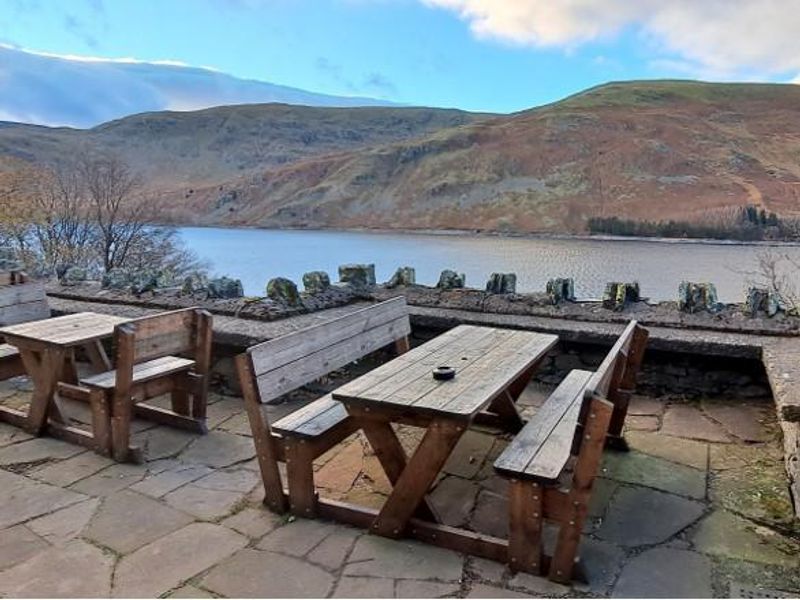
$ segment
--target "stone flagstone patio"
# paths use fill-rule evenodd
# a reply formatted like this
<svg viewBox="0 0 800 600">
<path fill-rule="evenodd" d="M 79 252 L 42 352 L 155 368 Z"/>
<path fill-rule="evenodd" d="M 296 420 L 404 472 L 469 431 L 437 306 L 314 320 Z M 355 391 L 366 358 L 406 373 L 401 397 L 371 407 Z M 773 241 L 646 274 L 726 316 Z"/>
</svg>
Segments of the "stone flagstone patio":
<svg viewBox="0 0 800 600">
<path fill-rule="evenodd" d="M 260 481 L 241 399 L 212 395 L 207 437 L 136 422 L 136 440 L 146 448 L 146 465 L 122 465 L 58 440 L 32 437 L 8 425 L 0 424 L 0 597 L 43 597 L 478 597 L 697 597 L 779 593 L 785 596 L 800 594 L 798 523 L 793 521 L 771 401 L 686 403 L 676 400 L 635 397 L 629 418 L 627 437 L 633 450 L 626 454 L 608 453 L 595 492 L 580 554 L 589 581 L 568 587 L 525 574 L 512 575 L 503 565 L 412 542 L 385 540 L 339 524 L 275 516 L 262 507 Z M 496 535 L 506 535 L 506 483 L 494 475 L 490 464 L 508 441 L 488 430 L 475 429 L 464 437 L 431 496 L 448 523 Z M 317 479 L 324 495 L 377 506 L 384 500 L 389 486 L 366 442 L 357 434 L 319 460 Z M 26 405 L 30 393 L 26 379 L 0 383 L 0 401 L 16 406 Z M 531 385 L 520 401 L 532 415 L 548 390 Z M 309 397 L 267 408 L 274 418 L 295 408 Z M 401 438 L 410 449 L 418 439 L 416 430 L 402 429 Z M 88 419 L 86 407 L 72 402 L 68 408 L 80 419 Z"/>
</svg>

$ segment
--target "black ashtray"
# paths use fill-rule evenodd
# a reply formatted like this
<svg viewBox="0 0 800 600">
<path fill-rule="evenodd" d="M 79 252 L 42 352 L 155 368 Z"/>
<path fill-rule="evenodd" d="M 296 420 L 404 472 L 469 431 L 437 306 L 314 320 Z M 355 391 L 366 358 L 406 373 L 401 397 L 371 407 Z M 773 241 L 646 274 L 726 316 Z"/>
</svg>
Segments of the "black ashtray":
<svg viewBox="0 0 800 600">
<path fill-rule="evenodd" d="M 450 380 L 454 378 L 456 373 L 455 369 L 453 367 L 445 366 L 439 366 L 433 370 L 433 378 L 437 380 Z"/>
</svg>

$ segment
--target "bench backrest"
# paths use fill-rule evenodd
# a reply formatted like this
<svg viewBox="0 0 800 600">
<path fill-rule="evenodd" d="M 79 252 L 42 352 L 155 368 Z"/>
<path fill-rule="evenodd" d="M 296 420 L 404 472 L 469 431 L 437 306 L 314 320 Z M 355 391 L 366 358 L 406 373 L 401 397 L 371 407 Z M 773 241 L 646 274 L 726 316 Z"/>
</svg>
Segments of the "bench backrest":
<svg viewBox="0 0 800 600">
<path fill-rule="evenodd" d="M 314 381 L 327 374 L 394 342 L 406 338 L 411 332 L 408 310 L 404 297 L 397 297 L 333 320 L 270 340 L 249 348 L 247 352 L 252 364 L 252 372 L 256 380 L 260 403 L 266 403 Z"/>
<path fill-rule="evenodd" d="M 119 325 L 115 329 L 115 343 L 117 350 L 118 362 L 136 364 L 165 356 L 174 355 L 196 358 L 206 354 L 211 342 L 211 316 L 208 312 L 198 308 L 187 308 L 135 319 Z"/>
<path fill-rule="evenodd" d="M 614 402 L 618 393 L 622 390 L 632 390 L 635 385 L 635 378 L 640 366 L 644 347 L 648 335 L 647 330 L 643 328 L 635 321 L 631 321 L 620 336 L 590 379 L 585 392 L 587 400 L 595 395 L 608 400 Z"/>
<path fill-rule="evenodd" d="M 0 325 L 4 326 L 45 319 L 51 317 L 44 286 L 41 282 L 28 282 L 0 286 Z"/>
</svg>

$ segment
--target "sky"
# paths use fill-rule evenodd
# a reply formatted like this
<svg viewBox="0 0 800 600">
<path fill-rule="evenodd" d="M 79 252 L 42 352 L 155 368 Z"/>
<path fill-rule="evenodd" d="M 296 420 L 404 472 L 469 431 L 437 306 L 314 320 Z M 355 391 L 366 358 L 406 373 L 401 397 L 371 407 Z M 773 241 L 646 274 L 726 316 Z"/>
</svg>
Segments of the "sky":
<svg viewBox="0 0 800 600">
<path fill-rule="evenodd" d="M 510 112 L 548 103 L 597 84 L 616 80 L 670 78 L 791 82 L 800 78 L 800 0 L 1 0 L 0 5 L 0 45 L 55 55 L 170 62 L 215 69 L 239 78 L 260 80 L 326 94 L 371 97 L 406 104 L 461 108 L 475 111 Z M 0 91 L 4 66 L 0 63 Z"/>
</svg>

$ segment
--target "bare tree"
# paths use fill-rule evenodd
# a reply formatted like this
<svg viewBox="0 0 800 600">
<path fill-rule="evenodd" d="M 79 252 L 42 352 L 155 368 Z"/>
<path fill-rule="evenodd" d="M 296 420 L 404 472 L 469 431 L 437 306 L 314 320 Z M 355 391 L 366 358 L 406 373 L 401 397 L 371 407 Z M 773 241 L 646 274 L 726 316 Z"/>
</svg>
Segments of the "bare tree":
<svg viewBox="0 0 800 600">
<path fill-rule="evenodd" d="M 60 265 L 70 264 L 87 266 L 93 261 L 95 229 L 87 216 L 87 206 L 82 192 L 81 181 L 74 169 L 62 168 L 52 168 L 43 171 L 37 179 L 36 192 L 30 201 L 37 217 L 31 221 L 31 234 L 39 249 L 39 259 L 49 271 L 53 271 Z"/>
<path fill-rule="evenodd" d="M 115 157 L 95 158 L 85 154 L 79 159 L 77 170 L 88 205 L 88 210 L 97 229 L 98 241 L 102 266 L 106 272 L 114 268 L 124 266 L 131 249 L 144 241 L 148 233 L 148 227 L 156 218 L 152 202 L 141 191 L 141 181 L 124 162 Z"/>
<path fill-rule="evenodd" d="M 800 309 L 800 293 L 792 275 L 800 272 L 800 262 L 787 254 L 770 250 L 766 250 L 757 254 L 757 266 L 755 271 L 742 271 L 747 277 L 748 284 L 765 288 L 772 294 L 776 296 L 781 306 L 787 313 L 796 315 Z"/>
</svg>

